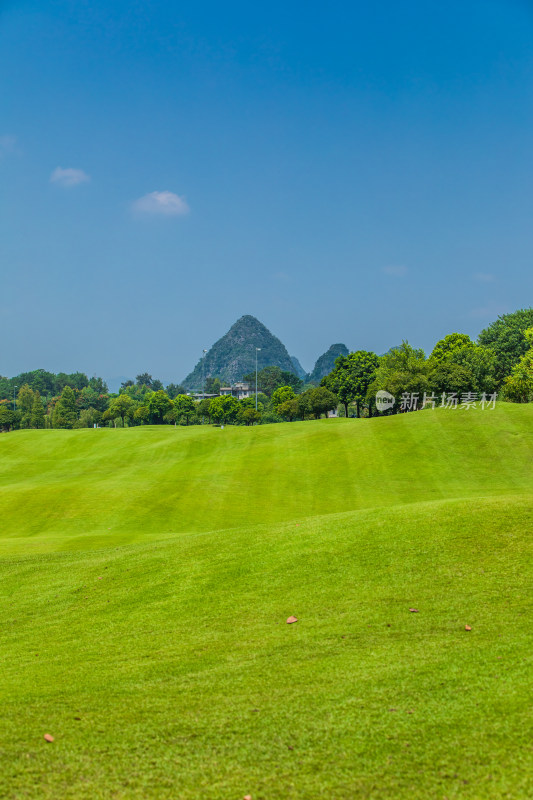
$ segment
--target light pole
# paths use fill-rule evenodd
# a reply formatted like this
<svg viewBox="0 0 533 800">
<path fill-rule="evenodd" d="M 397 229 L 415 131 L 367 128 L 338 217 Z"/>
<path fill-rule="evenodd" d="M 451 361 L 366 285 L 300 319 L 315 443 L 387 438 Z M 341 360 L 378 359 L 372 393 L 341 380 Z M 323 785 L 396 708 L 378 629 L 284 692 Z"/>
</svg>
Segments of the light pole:
<svg viewBox="0 0 533 800">
<path fill-rule="evenodd" d="M 205 398 L 205 358 L 207 351 L 206 349 L 203 349 L 202 368 L 202 381 L 203 379 L 202 388 L 202 400 L 206 399 Z"/>
<path fill-rule="evenodd" d="M 258 400 L 258 396 L 257 398 L 258 392 L 257 393 L 258 372 L 258 357 L 257 355 L 260 350 L 261 352 L 261 348 L 256 347 L 255 350 L 256 361 L 255 378 L 255 409 L 257 412 Z"/>
</svg>

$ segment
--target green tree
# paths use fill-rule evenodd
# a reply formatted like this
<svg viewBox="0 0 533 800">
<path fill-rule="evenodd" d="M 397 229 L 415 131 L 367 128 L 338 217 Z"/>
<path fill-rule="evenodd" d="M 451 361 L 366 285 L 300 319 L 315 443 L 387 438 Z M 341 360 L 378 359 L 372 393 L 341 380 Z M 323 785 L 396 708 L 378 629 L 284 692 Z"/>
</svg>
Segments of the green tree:
<svg viewBox="0 0 533 800">
<path fill-rule="evenodd" d="M 452 351 L 448 359 L 448 363 L 457 364 L 470 372 L 473 378 L 473 386 L 475 391 L 490 394 L 498 390 L 499 382 L 497 375 L 497 358 L 495 352 L 489 349 L 479 345 L 473 344 L 474 345 L 456 348 Z"/>
<path fill-rule="evenodd" d="M 191 417 L 195 414 L 197 409 L 194 400 L 189 396 L 185 394 L 180 394 L 174 399 L 173 404 L 178 420 L 185 420 L 185 424 L 188 425 Z"/>
<path fill-rule="evenodd" d="M 272 409 L 278 414 L 278 407 L 284 403 L 291 400 L 295 397 L 294 389 L 290 386 L 281 386 L 274 391 L 272 395 L 271 402 Z"/>
<path fill-rule="evenodd" d="M 509 314 L 502 315 L 481 332 L 478 338 L 478 343 L 484 347 L 491 349 L 496 354 L 496 376 L 500 384 L 510 374 L 513 368 L 528 349 L 528 343 L 524 336 L 525 331 L 533 325 L 533 308 L 519 310 Z"/>
<path fill-rule="evenodd" d="M 67 385 L 63 389 L 61 396 L 54 406 L 52 418 L 52 423 L 54 428 L 58 428 L 69 429 L 73 428 L 77 419 L 76 400 L 75 394 L 72 388 Z"/>
<path fill-rule="evenodd" d="M 216 421 L 223 424 L 227 424 L 234 421 L 237 417 L 239 410 L 239 402 L 233 396 L 220 396 L 210 400 L 209 410 L 210 416 Z"/>
<path fill-rule="evenodd" d="M 383 389 L 394 395 L 398 399 L 405 393 L 417 397 L 422 401 L 424 392 L 430 393 L 429 374 L 432 364 L 426 358 L 423 350 L 414 348 L 405 340 L 401 346 L 390 351 L 379 358 L 379 364 L 374 381 L 368 386 L 367 399 L 374 397 L 377 390 Z M 401 407 L 398 401 L 393 412 L 397 414 Z"/>
<path fill-rule="evenodd" d="M 242 422 L 247 426 L 249 426 L 260 422 L 261 418 L 261 414 L 259 410 L 256 411 L 254 407 L 245 407 L 239 409 L 238 419 Z"/>
<path fill-rule="evenodd" d="M 99 393 L 94 387 L 89 385 L 81 390 L 78 399 L 77 404 L 80 409 L 87 409 L 91 407 L 95 408 L 102 412 L 106 410 L 109 404 L 109 395 L 104 393 Z"/>
<path fill-rule="evenodd" d="M 108 393 L 108 387 L 106 382 L 102 378 L 94 376 L 89 380 L 88 387 L 100 395 Z"/>
<path fill-rule="evenodd" d="M 134 408 L 134 402 L 127 394 L 122 393 L 110 401 L 108 409 L 104 412 L 103 417 L 104 420 L 113 420 L 119 418 L 122 420 L 122 426 L 124 426 L 125 418 L 128 417 L 133 416 Z"/>
<path fill-rule="evenodd" d="M 198 407 L 198 413 L 201 418 L 207 417 L 209 423 L 211 422 L 210 405 L 212 400 L 209 398 L 205 398 L 199 402 Z"/>
<path fill-rule="evenodd" d="M 17 407 L 21 415 L 21 427 L 28 428 L 31 426 L 31 416 L 34 398 L 34 392 L 27 383 L 22 385 L 18 392 L 17 399 Z"/>
<path fill-rule="evenodd" d="M 166 392 L 170 399 L 174 400 L 178 395 L 186 395 L 186 389 L 181 384 L 177 385 L 171 382 L 166 388 Z"/>
<path fill-rule="evenodd" d="M 313 389 L 308 390 L 308 406 L 310 413 L 312 413 L 315 419 L 320 419 L 322 412 L 327 416 L 327 412 L 336 409 L 338 404 L 338 399 L 335 394 L 322 385 Z"/>
<path fill-rule="evenodd" d="M 141 404 L 135 409 L 134 414 L 134 420 L 139 423 L 143 424 L 147 424 L 150 420 L 150 410 L 146 404 Z"/>
<path fill-rule="evenodd" d="M 152 388 L 153 380 L 152 376 L 146 372 L 140 374 L 136 376 L 136 385 L 140 387 L 145 386 L 151 389 Z"/>
<path fill-rule="evenodd" d="M 76 427 L 83 428 L 92 428 L 96 424 L 98 425 L 102 420 L 103 416 L 101 412 L 97 409 L 91 407 L 87 409 L 82 409 L 80 413 L 78 422 L 76 423 Z"/>
<path fill-rule="evenodd" d="M 533 398 L 533 327 L 529 327 L 524 333 L 524 338 L 530 347 L 513 368 L 510 376 L 507 376 L 504 382 L 504 394 L 506 398 L 514 402 L 531 402 Z"/>
<path fill-rule="evenodd" d="M 282 418 L 292 422 L 297 417 L 301 414 L 300 403 L 300 399 L 304 395 L 297 395 L 290 399 L 289 399 L 278 405 L 276 413 Z M 304 411 L 304 417 L 305 415 L 305 409 Z"/>
<path fill-rule="evenodd" d="M 239 407 L 242 409 L 247 408 L 251 408 L 255 410 L 256 404 L 256 399 L 254 395 L 244 398 L 239 401 Z M 257 410 L 262 413 L 264 409 L 269 402 L 267 397 L 262 393 L 258 393 L 257 402 Z"/>
<path fill-rule="evenodd" d="M 453 333 L 447 335 L 442 339 L 437 342 L 430 356 L 436 363 L 449 358 L 454 351 L 465 347 L 475 347 L 474 343 L 467 334 Z"/>
<path fill-rule="evenodd" d="M 429 386 L 432 393 L 438 395 L 444 393 L 457 393 L 458 395 L 462 393 L 475 391 L 475 380 L 471 370 L 448 360 L 441 360 L 429 374 Z"/>
<path fill-rule="evenodd" d="M 146 399 L 146 406 L 149 412 L 149 417 L 151 424 L 162 424 L 164 420 L 165 415 L 171 410 L 173 406 L 172 402 L 166 393 L 161 389 L 147 394 Z"/>
<path fill-rule="evenodd" d="M 346 356 L 341 356 L 336 359 L 334 370 L 321 380 L 321 385 L 326 387 L 336 395 L 339 401 L 343 403 L 346 417 L 348 417 L 348 404 L 354 401 L 356 405 L 356 416 L 360 416 L 361 409 L 367 400 L 368 388 L 376 376 L 379 360 L 375 353 L 361 350 L 350 353 Z M 369 412 L 371 415 L 371 405 L 369 405 Z"/>
<path fill-rule="evenodd" d="M 42 429 L 45 425 L 45 417 L 44 410 L 39 391 L 37 389 L 34 393 L 32 408 L 30 418 L 30 427 L 36 429 Z"/>
<path fill-rule="evenodd" d="M 20 418 L 20 414 L 10 409 L 5 405 L 0 405 L 0 431 L 9 431 L 15 426 L 17 422 Z"/>
</svg>

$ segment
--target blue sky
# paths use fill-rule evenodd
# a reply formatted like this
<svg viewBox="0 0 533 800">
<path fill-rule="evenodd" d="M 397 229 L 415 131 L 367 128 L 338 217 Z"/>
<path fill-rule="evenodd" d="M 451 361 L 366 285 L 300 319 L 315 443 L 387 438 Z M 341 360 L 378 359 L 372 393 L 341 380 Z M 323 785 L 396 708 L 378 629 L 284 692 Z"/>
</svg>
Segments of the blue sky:
<svg viewBox="0 0 533 800">
<path fill-rule="evenodd" d="M 187 3 L 85 0 L 0 1 L 0 336 L 0 374 L 12 375 L 26 369 L 79 370 L 112 378 L 148 371 L 166 381 L 182 379 L 202 354 L 241 314 L 254 314 L 280 338 L 307 370 L 333 341 L 380 353 L 405 339 L 428 350 L 444 334 L 458 330 L 474 336 L 499 314 L 532 304 L 532 257 L 533 3 L 524 0 L 339 2 Z"/>
</svg>

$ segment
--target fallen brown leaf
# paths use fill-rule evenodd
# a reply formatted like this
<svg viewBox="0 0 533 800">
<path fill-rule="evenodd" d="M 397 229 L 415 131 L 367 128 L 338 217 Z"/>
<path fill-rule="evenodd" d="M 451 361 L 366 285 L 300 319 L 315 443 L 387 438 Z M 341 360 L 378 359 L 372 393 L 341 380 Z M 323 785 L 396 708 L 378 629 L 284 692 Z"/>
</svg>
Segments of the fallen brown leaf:
<svg viewBox="0 0 533 800">
<path fill-rule="evenodd" d="M 415 608 L 409 608 L 409 611 L 412 613 L 419 613 L 419 610 Z"/>
<path fill-rule="evenodd" d="M 292 624 L 297 622 L 299 620 L 294 616 L 289 616 L 286 621 L 287 624 Z"/>
<path fill-rule="evenodd" d="M 50 733 L 49 735 L 48 733 L 44 735 L 44 739 L 48 742 L 54 742 L 54 738 Z"/>
<path fill-rule="evenodd" d="M 465 629 L 466 631 L 470 631 L 472 630 L 471 626 L 467 625 L 465 625 Z"/>
</svg>

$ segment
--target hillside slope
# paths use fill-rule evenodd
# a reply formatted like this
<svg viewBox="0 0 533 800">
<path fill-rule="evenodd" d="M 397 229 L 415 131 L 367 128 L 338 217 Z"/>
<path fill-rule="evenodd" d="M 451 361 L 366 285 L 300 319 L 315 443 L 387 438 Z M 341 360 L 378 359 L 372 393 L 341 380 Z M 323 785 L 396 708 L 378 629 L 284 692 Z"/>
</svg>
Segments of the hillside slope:
<svg viewBox="0 0 533 800">
<path fill-rule="evenodd" d="M 338 343 L 330 346 L 327 351 L 320 356 L 317 360 L 312 371 L 308 377 L 309 382 L 313 383 L 318 385 L 323 377 L 324 377 L 331 372 L 335 365 L 335 361 L 340 355 L 347 356 L 349 352 L 348 348 L 343 343 Z"/>
<path fill-rule="evenodd" d="M 329 420 L 262 426 L 251 429 L 239 427 L 150 427 L 65 431 L 21 431 L 0 437 L 0 516 L 2 520 L 0 551 L 98 546 L 173 533 L 224 529 L 259 523 L 275 523 L 312 515 L 438 499 L 479 497 L 533 490 L 533 407 L 502 404 L 495 411 L 436 411 L 367 420 Z"/>
<path fill-rule="evenodd" d="M 511 496 L 479 502 L 450 500 L 311 518 L 298 523 L 257 526 L 200 535 L 185 533 L 169 541 L 92 551 L 7 559 L 2 562 L 0 636 L 3 733 L 0 749 L 0 796 L 76 800 L 81 797 L 174 800 L 241 798 L 249 792 L 255 800 L 314 800 L 318 798 L 392 800 L 530 798 L 533 793 L 528 672 L 532 651 L 527 534 L 533 508 L 532 497 Z M 296 625 L 284 624 L 290 613 L 299 617 Z M 55 736 L 53 746 L 42 740 L 45 732 Z"/>
</svg>

